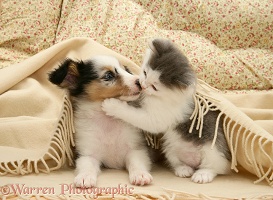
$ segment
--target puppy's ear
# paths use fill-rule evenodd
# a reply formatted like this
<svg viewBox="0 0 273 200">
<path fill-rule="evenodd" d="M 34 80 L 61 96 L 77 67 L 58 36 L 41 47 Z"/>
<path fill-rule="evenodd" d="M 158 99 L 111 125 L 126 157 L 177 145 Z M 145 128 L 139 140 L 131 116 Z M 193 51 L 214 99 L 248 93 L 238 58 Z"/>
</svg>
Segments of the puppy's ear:
<svg viewBox="0 0 273 200">
<path fill-rule="evenodd" d="M 171 50 L 174 46 L 174 45 L 170 40 L 166 39 L 160 39 L 162 38 L 158 39 L 160 38 L 152 40 L 149 44 L 150 49 L 157 55 L 160 56 L 164 53 L 165 53 Z"/>
<path fill-rule="evenodd" d="M 56 69 L 49 74 L 49 81 L 56 85 L 57 85 L 63 88 L 71 89 L 75 89 L 77 86 L 79 78 L 80 74 L 79 76 L 78 65 L 79 63 L 71 59 L 67 59 L 62 63 L 60 64 L 59 68 Z"/>
</svg>

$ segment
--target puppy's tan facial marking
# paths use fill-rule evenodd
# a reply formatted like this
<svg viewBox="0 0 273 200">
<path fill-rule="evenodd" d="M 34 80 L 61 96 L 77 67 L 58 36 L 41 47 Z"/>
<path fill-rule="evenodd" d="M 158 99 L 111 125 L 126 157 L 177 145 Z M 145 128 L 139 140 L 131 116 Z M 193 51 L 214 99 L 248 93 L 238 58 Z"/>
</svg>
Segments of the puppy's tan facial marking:
<svg viewBox="0 0 273 200">
<path fill-rule="evenodd" d="M 118 72 L 118 71 L 115 67 L 109 66 L 104 66 L 100 68 L 100 72 L 99 73 L 100 77 L 99 79 L 92 82 L 92 84 L 88 85 L 86 89 L 86 94 L 87 92 L 88 98 L 92 101 L 102 101 L 107 98 L 116 98 L 125 95 L 129 95 L 131 91 L 129 87 L 128 86 L 124 84 L 124 81 L 122 77 Z"/>
<path fill-rule="evenodd" d="M 110 85 L 112 86 L 106 85 L 100 80 L 97 80 L 87 87 L 87 94 L 90 100 L 93 101 L 102 101 L 107 98 L 114 98 L 119 97 L 126 94 L 128 95 L 130 93 L 130 89 L 125 85 L 123 83 L 121 80 L 122 79 L 117 79 L 114 84 Z"/>
</svg>

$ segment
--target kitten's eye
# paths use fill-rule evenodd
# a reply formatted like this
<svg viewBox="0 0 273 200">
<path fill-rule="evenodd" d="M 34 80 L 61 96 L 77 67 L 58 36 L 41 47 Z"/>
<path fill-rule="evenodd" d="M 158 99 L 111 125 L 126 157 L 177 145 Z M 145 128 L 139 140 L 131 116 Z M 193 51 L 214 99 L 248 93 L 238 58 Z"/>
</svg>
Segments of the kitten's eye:
<svg viewBox="0 0 273 200">
<path fill-rule="evenodd" d="M 128 68 L 127 66 L 124 66 L 125 70 L 126 71 L 130 74 L 132 74 L 132 73 Z"/>
<path fill-rule="evenodd" d="M 147 74 L 145 70 L 144 73 L 145 77 L 147 77 Z"/>
<path fill-rule="evenodd" d="M 153 84 L 152 87 L 155 91 L 159 91 L 157 89 Z"/>
<path fill-rule="evenodd" d="M 107 71 L 102 78 L 106 81 L 110 81 L 114 79 L 115 78 L 115 74 L 111 71 Z"/>
</svg>

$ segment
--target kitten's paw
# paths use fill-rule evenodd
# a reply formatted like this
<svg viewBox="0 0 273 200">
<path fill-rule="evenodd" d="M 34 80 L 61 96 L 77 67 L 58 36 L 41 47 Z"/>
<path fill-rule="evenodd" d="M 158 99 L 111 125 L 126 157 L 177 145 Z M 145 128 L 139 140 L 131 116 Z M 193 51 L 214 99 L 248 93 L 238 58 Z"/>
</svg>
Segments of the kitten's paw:
<svg viewBox="0 0 273 200">
<path fill-rule="evenodd" d="M 95 186 L 96 184 L 97 177 L 94 174 L 90 173 L 81 173 L 77 175 L 74 179 L 74 185 L 77 187 L 85 188 L 89 188 Z"/>
<path fill-rule="evenodd" d="M 207 183 L 212 182 L 212 181 L 216 176 L 217 174 L 210 169 L 200 169 L 198 170 L 192 175 L 191 180 L 196 183 Z"/>
<path fill-rule="evenodd" d="M 141 186 L 150 184 L 151 183 L 153 179 L 150 173 L 146 171 L 134 171 L 129 174 L 130 183 L 134 185 L 141 185 Z"/>
<path fill-rule="evenodd" d="M 124 103 L 126 102 L 123 102 L 118 99 L 112 98 L 108 98 L 110 99 L 105 99 L 102 104 L 102 110 L 107 114 L 105 115 L 111 116 L 115 116 L 116 112 L 118 112 L 119 108 L 119 106 L 123 104 Z"/>
<path fill-rule="evenodd" d="M 181 166 L 179 166 L 175 168 L 175 174 L 176 176 L 184 178 L 192 176 L 193 172 L 194 174 L 194 169 L 189 166 L 183 165 Z"/>
</svg>

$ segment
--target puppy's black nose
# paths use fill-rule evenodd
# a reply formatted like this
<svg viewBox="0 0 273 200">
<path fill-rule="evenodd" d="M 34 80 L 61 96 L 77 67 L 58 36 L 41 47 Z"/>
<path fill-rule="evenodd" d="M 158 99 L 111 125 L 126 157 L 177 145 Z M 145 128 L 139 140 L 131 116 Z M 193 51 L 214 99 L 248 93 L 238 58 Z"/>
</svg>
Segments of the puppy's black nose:
<svg viewBox="0 0 273 200">
<path fill-rule="evenodd" d="M 135 83 L 138 87 L 141 91 L 142 89 L 142 88 L 140 84 L 139 80 L 138 78 L 135 82 Z"/>
</svg>

